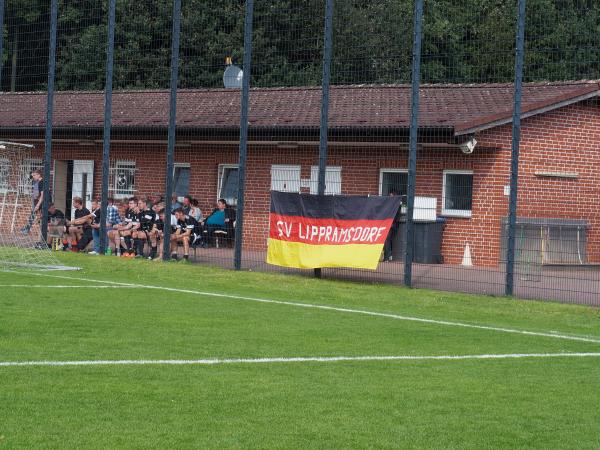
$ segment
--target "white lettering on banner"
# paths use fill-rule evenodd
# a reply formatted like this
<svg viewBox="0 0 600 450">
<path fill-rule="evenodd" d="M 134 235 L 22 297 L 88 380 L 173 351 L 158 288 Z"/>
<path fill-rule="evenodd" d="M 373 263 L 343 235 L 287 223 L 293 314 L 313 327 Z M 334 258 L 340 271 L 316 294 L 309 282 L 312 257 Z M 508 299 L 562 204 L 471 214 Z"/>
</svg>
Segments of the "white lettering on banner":
<svg viewBox="0 0 600 450">
<path fill-rule="evenodd" d="M 278 237 L 283 237 L 284 235 L 289 238 L 291 235 L 293 223 L 287 223 L 283 221 L 277 221 L 276 225 L 278 233 Z"/>
<path fill-rule="evenodd" d="M 298 235 L 299 235 L 299 239 L 304 240 L 306 239 L 306 237 L 302 235 L 302 228 L 303 227 L 299 226 L 299 230 Z"/>
<path fill-rule="evenodd" d="M 375 243 L 380 241 L 387 227 L 382 226 L 370 226 L 366 227 L 360 226 L 346 228 L 329 225 L 325 226 L 312 225 L 293 222 L 287 222 L 279 219 L 275 224 L 277 237 L 290 239 L 295 233 L 299 241 L 305 241 L 312 244 L 323 243 L 331 243 L 335 244 L 346 243 Z"/>
</svg>

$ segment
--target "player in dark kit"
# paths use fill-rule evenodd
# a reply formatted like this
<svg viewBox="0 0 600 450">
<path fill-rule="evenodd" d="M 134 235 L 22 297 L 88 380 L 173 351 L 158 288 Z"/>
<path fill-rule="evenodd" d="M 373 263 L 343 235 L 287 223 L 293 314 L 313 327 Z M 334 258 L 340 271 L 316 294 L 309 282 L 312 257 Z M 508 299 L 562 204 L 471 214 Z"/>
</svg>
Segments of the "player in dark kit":
<svg viewBox="0 0 600 450">
<path fill-rule="evenodd" d="M 148 258 L 152 260 L 156 259 L 162 259 L 162 245 L 160 245 L 160 249 L 157 248 L 162 241 L 164 229 L 164 209 L 161 209 L 156 216 L 153 228 L 149 235 L 151 243 L 151 252 Z M 158 258 L 157 257 L 156 252 L 158 249 Z"/>
<path fill-rule="evenodd" d="M 182 208 L 177 208 L 174 212 L 177 222 L 176 230 L 171 237 L 171 258 L 175 260 L 177 259 L 176 247 L 178 242 L 182 242 L 184 249 L 184 260 L 189 260 L 189 253 L 190 243 L 193 243 L 199 236 L 199 223 L 192 217 L 185 215 L 185 214 Z"/>
<path fill-rule="evenodd" d="M 163 241 L 164 237 L 165 215 L 165 209 L 163 208 L 158 211 L 156 220 L 155 220 L 153 229 L 150 235 L 153 250 L 158 250 L 158 256 L 151 254 L 148 259 L 158 261 L 162 260 L 163 256 Z M 172 215 L 168 215 L 171 222 L 171 234 L 175 233 L 177 228 L 172 225 L 173 224 Z"/>
<path fill-rule="evenodd" d="M 84 250 L 87 245 L 92 239 L 91 223 L 93 219 L 89 210 L 84 205 L 83 200 L 79 197 L 74 197 L 72 203 L 75 209 L 74 214 L 74 219 L 69 222 L 69 227 L 68 231 L 70 238 L 72 251 L 79 251 Z"/>
<path fill-rule="evenodd" d="M 111 235 L 114 239 L 116 255 L 121 257 L 121 247 L 123 246 L 127 249 L 123 256 L 133 256 L 132 243 L 132 234 L 137 228 L 137 199 L 134 197 L 128 200 L 128 207 L 125 212 L 123 222 L 115 227 L 115 231 Z"/>
<path fill-rule="evenodd" d="M 137 221 L 139 225 L 138 229 L 132 233 L 136 250 L 136 258 L 142 258 L 144 255 L 144 248 L 145 242 L 150 241 L 152 246 L 151 253 L 151 259 L 156 256 L 156 242 L 152 243 L 151 234 L 156 218 L 155 212 L 148 208 L 145 200 L 141 199 L 138 202 L 138 208 Z"/>
</svg>

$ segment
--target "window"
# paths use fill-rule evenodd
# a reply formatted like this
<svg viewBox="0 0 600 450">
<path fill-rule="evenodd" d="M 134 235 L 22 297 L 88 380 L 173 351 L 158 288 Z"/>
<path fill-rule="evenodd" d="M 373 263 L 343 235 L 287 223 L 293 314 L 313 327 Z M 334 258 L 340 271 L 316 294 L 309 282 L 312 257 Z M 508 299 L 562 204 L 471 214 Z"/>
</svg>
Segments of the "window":
<svg viewBox="0 0 600 450">
<path fill-rule="evenodd" d="M 176 163 L 174 167 L 174 192 L 177 196 L 179 198 L 183 197 L 189 194 L 190 170 L 190 165 L 186 163 Z"/>
<path fill-rule="evenodd" d="M 135 178 L 136 168 L 135 161 L 115 161 L 110 169 L 109 191 L 114 198 L 125 198 L 133 196 L 136 192 L 135 187 Z"/>
<path fill-rule="evenodd" d="M 32 187 L 31 172 L 37 169 L 41 170 L 43 167 L 43 163 L 41 159 L 24 159 L 21 165 L 21 170 L 19 184 L 19 194 L 24 195 L 31 195 Z"/>
<path fill-rule="evenodd" d="M 472 203 L 473 177 L 473 171 L 447 170 L 443 172 L 443 191 L 442 214 L 448 216 L 467 217 L 471 217 Z"/>
<path fill-rule="evenodd" d="M 379 191 L 379 195 L 384 196 L 388 196 L 391 192 L 395 192 L 397 195 L 402 196 L 404 204 L 406 201 L 408 178 L 408 171 L 405 169 L 381 169 L 380 172 Z"/>
<path fill-rule="evenodd" d="M 271 190 L 285 192 L 294 192 L 299 193 L 301 186 L 301 168 L 297 165 L 272 165 L 271 172 Z"/>
<path fill-rule="evenodd" d="M 222 198 L 226 200 L 229 205 L 236 206 L 237 204 L 238 185 L 239 177 L 238 165 L 231 165 L 223 164 L 219 165 L 218 188 L 218 198 Z"/>
<path fill-rule="evenodd" d="M 325 183 L 325 195 L 337 195 L 341 194 L 341 167 L 334 167 L 326 166 Z M 310 194 L 318 194 L 318 174 L 319 170 L 318 166 L 311 166 Z"/>
<path fill-rule="evenodd" d="M 0 158 L 0 193 L 7 193 L 9 189 L 9 168 L 10 170 L 9 161 L 7 158 Z"/>
</svg>

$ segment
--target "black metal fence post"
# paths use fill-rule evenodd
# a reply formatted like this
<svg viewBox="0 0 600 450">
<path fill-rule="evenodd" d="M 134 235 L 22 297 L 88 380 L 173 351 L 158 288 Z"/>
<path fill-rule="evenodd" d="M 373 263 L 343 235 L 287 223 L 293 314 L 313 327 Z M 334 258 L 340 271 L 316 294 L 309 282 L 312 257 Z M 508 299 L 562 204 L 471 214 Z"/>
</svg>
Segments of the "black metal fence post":
<svg viewBox="0 0 600 450">
<path fill-rule="evenodd" d="M 52 138 L 55 76 L 56 70 L 56 51 L 57 29 L 58 7 L 58 0 L 51 0 L 49 52 L 48 73 L 47 101 L 44 156 L 43 171 L 43 195 L 41 223 L 41 231 L 44 243 L 47 241 L 48 217 L 48 213 L 50 190 L 50 178 L 52 159 Z"/>
<path fill-rule="evenodd" d="M 328 118 L 330 90 L 331 67 L 333 36 L 333 12 L 334 0 L 326 0 L 324 36 L 323 64 L 322 87 L 322 94 L 320 124 L 319 164 L 318 173 L 318 195 L 324 195 L 326 187 L 326 171 L 328 155 Z M 317 278 L 321 278 L 321 268 L 316 268 L 314 273 Z"/>
<path fill-rule="evenodd" d="M 240 124 L 240 133 L 238 171 L 238 187 L 235 238 L 234 259 L 234 266 L 236 270 L 240 270 L 242 265 L 243 229 L 244 215 L 244 203 L 248 137 L 248 122 L 249 96 L 251 72 L 252 54 L 253 22 L 254 4 L 254 0 L 246 0 L 246 7 L 244 41 L 243 74 L 242 89 Z"/>
<path fill-rule="evenodd" d="M 515 243 L 516 239 L 517 199 L 518 187 L 519 152 L 521 125 L 521 107 L 524 52 L 526 0 L 519 0 L 518 7 L 518 21 L 516 41 L 515 79 L 514 86 L 514 104 L 512 128 L 512 139 L 511 162 L 509 207 L 507 252 L 505 294 L 510 297 L 514 292 Z"/>
<path fill-rule="evenodd" d="M 414 236 L 414 225 L 413 221 L 414 201 L 416 186 L 416 174 L 418 127 L 419 101 L 421 56 L 422 32 L 423 10 L 423 0 L 415 0 L 414 13 L 412 67 L 411 108 L 410 136 L 409 141 L 408 174 L 407 199 L 407 208 L 405 237 L 406 247 L 404 277 L 404 283 L 407 287 L 412 285 L 412 271 Z"/>
<path fill-rule="evenodd" d="M 4 38 L 4 24 L 5 4 L 5 0 L 0 0 L 0 91 L 2 91 L 2 80 L 3 60 Z"/>
<path fill-rule="evenodd" d="M 108 28 L 108 36 L 106 66 L 105 94 L 104 103 L 103 155 L 102 164 L 101 199 L 100 243 L 100 247 L 101 255 L 105 253 L 107 246 L 107 218 L 108 196 L 110 146 L 111 132 L 112 110 L 113 75 L 114 57 L 115 16 L 116 10 L 116 0 L 110 0 L 109 5 Z"/>
<path fill-rule="evenodd" d="M 174 156 L 176 133 L 176 109 L 177 91 L 179 68 L 179 51 L 181 20 L 181 0 L 174 0 L 173 7 L 173 15 L 171 61 L 170 86 L 170 102 L 168 134 L 167 159 L 165 189 L 165 221 L 163 231 L 163 259 L 167 261 L 170 257 L 171 215 L 171 200 L 173 189 L 174 163 Z"/>
</svg>

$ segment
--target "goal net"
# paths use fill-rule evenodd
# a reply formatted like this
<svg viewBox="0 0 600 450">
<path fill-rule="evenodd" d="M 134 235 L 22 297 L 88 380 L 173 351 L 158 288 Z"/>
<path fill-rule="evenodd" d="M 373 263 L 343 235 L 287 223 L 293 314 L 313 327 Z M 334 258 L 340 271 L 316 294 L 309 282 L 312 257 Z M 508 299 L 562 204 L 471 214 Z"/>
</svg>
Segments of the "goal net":
<svg viewBox="0 0 600 450">
<path fill-rule="evenodd" d="M 34 155 L 33 146 L 16 143 L 0 141 L 0 270 L 73 270 L 74 268 L 63 265 L 52 251 L 48 243 L 44 241 L 41 228 L 41 212 L 34 214 L 33 209 L 33 183 L 30 175 L 34 170 L 42 168 L 42 160 Z"/>
</svg>

